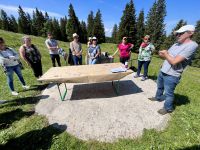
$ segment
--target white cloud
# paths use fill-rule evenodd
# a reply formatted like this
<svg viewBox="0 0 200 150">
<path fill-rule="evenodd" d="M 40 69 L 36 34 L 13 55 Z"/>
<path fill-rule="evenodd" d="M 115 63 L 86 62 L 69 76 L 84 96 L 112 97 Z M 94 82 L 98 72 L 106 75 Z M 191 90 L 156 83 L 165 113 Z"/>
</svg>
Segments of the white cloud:
<svg viewBox="0 0 200 150">
<path fill-rule="evenodd" d="M 18 6 L 4 5 L 0 4 L 0 9 L 3 9 L 7 14 L 11 15 L 11 14 L 15 16 L 18 16 Z M 48 13 L 50 17 L 60 18 L 64 16 L 58 13 L 52 12 L 47 11 L 47 14 Z M 35 8 L 22 7 L 23 10 L 27 13 L 32 14 L 35 9 Z M 39 10 L 43 12 L 41 13 L 45 13 L 46 11 L 44 10 L 40 10 L 40 9 Z"/>
<path fill-rule="evenodd" d="M 112 28 L 105 27 L 105 33 L 107 37 L 111 37 L 112 32 Z"/>
</svg>

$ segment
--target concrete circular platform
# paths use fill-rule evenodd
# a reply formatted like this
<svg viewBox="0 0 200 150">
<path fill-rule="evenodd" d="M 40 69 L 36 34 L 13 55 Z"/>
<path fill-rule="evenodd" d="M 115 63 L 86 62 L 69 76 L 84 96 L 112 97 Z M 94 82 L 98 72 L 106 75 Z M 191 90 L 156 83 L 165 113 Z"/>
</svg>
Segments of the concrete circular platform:
<svg viewBox="0 0 200 150">
<path fill-rule="evenodd" d="M 90 84 L 67 84 L 68 94 L 65 101 L 61 101 L 59 95 L 58 90 L 56 85 L 51 85 L 42 93 L 43 97 L 36 106 L 36 111 L 38 114 L 45 115 L 48 119 L 50 124 L 56 123 L 68 126 L 67 127 L 66 131 L 71 134 L 81 139 L 86 140 L 95 140 L 108 142 L 112 142 L 120 138 L 134 138 L 138 137 L 142 135 L 144 129 L 152 129 L 161 130 L 165 128 L 169 119 L 170 115 L 165 115 L 163 116 L 158 114 L 157 110 L 163 107 L 163 102 L 152 102 L 148 100 L 148 97 L 154 96 L 156 89 L 156 83 L 152 80 L 141 81 L 140 78 L 133 79 L 133 75 L 132 74 L 120 80 L 120 94 L 121 95 L 117 96 L 112 87 L 111 82 L 100 83 Z M 64 86 L 60 88 L 64 90 Z"/>
</svg>

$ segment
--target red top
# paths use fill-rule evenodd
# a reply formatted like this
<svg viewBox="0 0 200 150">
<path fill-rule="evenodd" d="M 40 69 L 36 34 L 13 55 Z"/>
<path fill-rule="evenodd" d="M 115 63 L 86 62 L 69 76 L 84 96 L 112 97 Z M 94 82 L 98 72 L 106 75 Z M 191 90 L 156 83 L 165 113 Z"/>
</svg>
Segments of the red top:
<svg viewBox="0 0 200 150">
<path fill-rule="evenodd" d="M 124 58 L 125 57 L 130 57 L 130 49 L 132 45 L 131 43 L 127 43 L 127 44 L 120 43 L 118 46 L 118 48 L 120 52 L 120 57 Z"/>
</svg>

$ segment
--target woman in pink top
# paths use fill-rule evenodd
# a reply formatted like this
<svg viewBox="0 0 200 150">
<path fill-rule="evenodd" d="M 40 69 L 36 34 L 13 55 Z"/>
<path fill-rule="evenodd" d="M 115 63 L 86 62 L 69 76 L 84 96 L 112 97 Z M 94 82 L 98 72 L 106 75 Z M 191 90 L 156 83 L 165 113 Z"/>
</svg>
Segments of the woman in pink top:
<svg viewBox="0 0 200 150">
<path fill-rule="evenodd" d="M 120 62 L 124 64 L 126 64 L 124 63 L 130 59 L 131 52 L 131 48 L 132 49 L 134 45 L 130 43 L 127 42 L 127 37 L 123 37 L 122 41 L 123 42 L 119 44 L 117 49 L 113 55 L 114 58 L 114 56 L 119 50 L 120 54 Z"/>
</svg>

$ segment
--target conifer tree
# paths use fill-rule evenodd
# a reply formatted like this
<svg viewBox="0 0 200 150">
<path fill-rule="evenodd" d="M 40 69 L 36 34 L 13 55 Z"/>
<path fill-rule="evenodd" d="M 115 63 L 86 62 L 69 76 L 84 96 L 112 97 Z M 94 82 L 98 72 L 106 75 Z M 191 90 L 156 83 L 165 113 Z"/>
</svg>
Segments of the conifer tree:
<svg viewBox="0 0 200 150">
<path fill-rule="evenodd" d="M 94 17 L 93 12 L 92 10 L 88 16 L 87 21 L 87 29 L 88 37 L 94 36 L 93 35 L 93 31 L 94 23 Z"/>
<path fill-rule="evenodd" d="M 30 24 L 26 14 L 23 10 L 21 6 L 19 6 L 18 13 L 19 13 L 18 22 L 18 29 L 19 33 L 30 34 L 31 33 Z"/>
<path fill-rule="evenodd" d="M 61 34 L 61 38 L 63 41 L 67 41 L 66 27 L 67 23 L 67 18 L 65 15 L 65 17 L 60 19 L 60 26 Z"/>
<path fill-rule="evenodd" d="M 117 35 L 118 33 L 118 28 L 117 24 L 115 24 L 112 31 L 112 41 L 113 43 L 117 43 L 118 39 Z"/>
<path fill-rule="evenodd" d="M 144 36 L 145 27 L 144 20 L 144 12 L 145 11 L 141 10 L 137 19 L 136 28 L 137 32 L 136 36 L 137 42 L 136 40 L 136 45 L 134 46 L 136 50 L 138 50 L 140 46 L 141 42 L 142 44 L 142 39 Z"/>
<path fill-rule="evenodd" d="M 80 23 L 76 15 L 73 7 L 72 4 L 69 5 L 68 18 L 66 30 L 67 32 L 67 38 L 70 42 L 73 38 L 72 37 L 73 33 L 77 33 L 79 36 L 80 32 Z"/>
<path fill-rule="evenodd" d="M 197 52 L 196 52 L 193 60 L 192 61 L 192 66 L 200 68 L 200 47 L 198 47 Z M 197 45 L 200 45 L 200 20 L 198 20 L 196 24 L 195 33 L 193 39 L 195 41 L 199 44 Z"/>
<path fill-rule="evenodd" d="M 81 29 L 80 40 L 82 43 L 86 43 L 87 41 L 87 30 L 86 23 L 83 21 L 81 21 Z"/>
<path fill-rule="evenodd" d="M 98 10 L 95 17 L 94 22 L 93 32 L 93 36 L 96 36 L 98 40 L 99 43 L 101 43 L 105 42 L 105 31 L 104 26 L 102 20 L 102 15 L 100 11 L 101 10 Z"/>
<path fill-rule="evenodd" d="M 151 39 L 154 44 L 156 48 L 156 50 L 159 50 L 162 43 L 164 42 L 165 38 L 165 28 L 164 19 L 166 15 L 166 4 L 165 0 L 157 0 L 159 1 L 155 1 L 147 16 L 146 26 L 145 30 L 145 34 L 147 34 L 151 36 Z"/>
<path fill-rule="evenodd" d="M 6 30 L 8 31 L 9 29 L 9 17 L 8 17 L 6 12 L 5 11 L 1 9 L 0 13 L 1 23 L 1 29 Z"/>
<path fill-rule="evenodd" d="M 123 12 L 119 26 L 118 38 L 118 42 L 122 40 L 121 39 L 125 36 L 129 37 L 129 42 L 133 43 L 134 45 L 136 42 L 136 20 L 134 4 L 132 0 L 128 3 L 127 3 Z"/>
<path fill-rule="evenodd" d="M 16 32 L 17 34 L 18 30 L 18 25 L 16 20 L 14 16 L 12 14 L 10 18 L 8 18 L 9 22 L 9 31 Z"/>
</svg>

